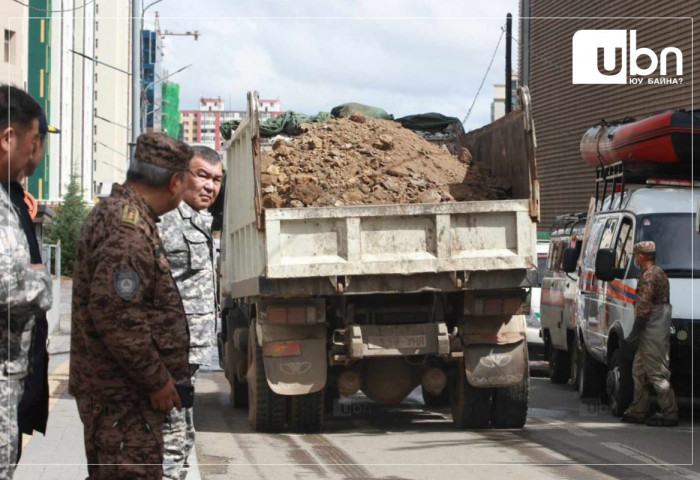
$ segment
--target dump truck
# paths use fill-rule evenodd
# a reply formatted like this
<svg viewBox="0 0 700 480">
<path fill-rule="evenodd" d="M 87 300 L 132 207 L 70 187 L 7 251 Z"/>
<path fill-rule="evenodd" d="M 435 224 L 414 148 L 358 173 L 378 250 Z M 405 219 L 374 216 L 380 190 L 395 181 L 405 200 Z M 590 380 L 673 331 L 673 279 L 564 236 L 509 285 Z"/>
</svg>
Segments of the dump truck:
<svg viewBox="0 0 700 480">
<path fill-rule="evenodd" d="M 361 392 L 368 398 L 384 405 L 396 405 L 420 385 L 426 405 L 450 405 L 454 424 L 461 428 L 520 428 L 527 422 L 529 379 L 525 318 L 530 304 L 529 291 L 537 282 L 536 225 L 539 218 L 539 190 L 535 154 L 535 134 L 527 88 L 520 88 L 516 108 L 506 116 L 478 130 L 461 135 L 460 142 L 495 175 L 507 179 L 512 199 L 491 201 L 289 208 L 263 208 L 261 185 L 261 148 L 257 92 L 248 92 L 247 113 L 226 145 L 226 183 L 219 263 L 221 313 L 220 362 L 231 388 L 230 398 L 234 407 L 246 408 L 253 431 L 319 432 L 326 414 L 337 399 Z"/>
</svg>

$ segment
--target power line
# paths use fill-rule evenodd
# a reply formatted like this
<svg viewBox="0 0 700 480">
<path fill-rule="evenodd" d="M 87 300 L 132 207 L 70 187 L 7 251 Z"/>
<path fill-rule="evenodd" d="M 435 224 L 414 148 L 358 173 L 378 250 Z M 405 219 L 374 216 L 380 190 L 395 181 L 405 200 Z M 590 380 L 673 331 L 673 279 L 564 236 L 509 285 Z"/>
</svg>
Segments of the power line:
<svg viewBox="0 0 700 480">
<path fill-rule="evenodd" d="M 95 2 L 95 0 L 91 0 L 84 4 L 73 8 L 61 10 L 49 10 L 43 9 L 26 4 L 18 0 L 11 0 L 16 3 L 33 10 L 46 13 L 61 13 L 70 12 L 86 7 L 91 4 Z"/>
<path fill-rule="evenodd" d="M 478 90 L 474 98 L 473 102 L 466 115 L 462 123 L 466 123 L 474 106 L 480 92 L 487 77 L 494 60 L 502 39 L 505 32 L 504 27 L 501 27 L 501 34 L 498 41 L 493 53 L 492 57 L 485 74 L 482 80 Z"/>
</svg>

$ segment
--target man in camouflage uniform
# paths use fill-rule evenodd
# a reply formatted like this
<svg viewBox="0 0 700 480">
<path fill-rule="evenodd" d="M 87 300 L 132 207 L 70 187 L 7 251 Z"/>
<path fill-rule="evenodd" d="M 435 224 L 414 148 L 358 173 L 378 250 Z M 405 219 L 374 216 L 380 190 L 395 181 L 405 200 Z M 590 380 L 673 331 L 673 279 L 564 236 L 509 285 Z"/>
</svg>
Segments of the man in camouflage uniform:
<svg viewBox="0 0 700 480">
<path fill-rule="evenodd" d="M 71 357 L 69 387 L 77 402 L 83 426 L 89 479 L 162 479 L 163 425 L 166 413 L 182 406 L 175 385 L 190 385 L 190 376 L 187 358 L 189 338 L 184 310 L 156 226 L 159 216 L 175 208 L 180 202 L 184 193 L 184 178 L 193 152 L 187 145 L 159 133 L 146 133 L 139 136 L 125 185 L 114 184 L 110 196 L 94 208 L 83 225 L 76 253 L 73 282 Z"/>
<path fill-rule="evenodd" d="M 655 262 L 655 243 L 650 241 L 636 243 L 633 250 L 634 262 L 642 269 L 637 281 L 635 307 L 635 317 L 633 329 L 627 341 L 638 345 L 635 353 L 632 370 L 634 385 L 634 400 L 622 416 L 622 421 L 630 423 L 645 423 L 651 426 L 678 426 L 678 410 L 674 393 L 670 381 L 669 359 L 670 345 L 671 308 L 669 301 L 669 282 L 665 273 Z M 661 411 L 646 420 L 648 409 L 648 383 L 654 386 Z"/>
<path fill-rule="evenodd" d="M 190 332 L 190 342 L 189 361 L 193 384 L 195 373 L 200 365 L 209 365 L 211 360 L 211 347 L 215 345 L 216 293 L 213 260 L 213 242 L 211 230 L 211 217 L 206 210 L 215 200 L 220 190 L 222 177 L 222 165 L 219 155 L 212 149 L 205 147 L 193 147 L 194 155 L 187 173 L 185 196 L 179 207 L 163 216 L 159 225 L 159 230 L 170 266 L 184 305 Z M 175 480 L 185 479 L 188 470 L 187 459 L 194 445 L 193 408 L 187 408 L 180 412 L 172 410 L 166 419 L 164 434 L 164 478 Z"/>
<path fill-rule="evenodd" d="M 17 457 L 18 441 L 17 407 L 23 392 L 24 379 L 28 372 L 28 354 L 35 315 L 48 310 L 51 304 L 51 279 L 44 265 L 31 263 L 28 243 L 17 214 L 5 189 L 0 187 L 0 315 L 2 319 L 0 333 L 0 360 L 2 367 L 0 374 L 0 479 L 12 478 Z M 26 92 L 3 84 L 0 88 L 0 182 L 5 183 L 22 178 L 34 152 L 37 142 L 40 107 Z"/>
</svg>

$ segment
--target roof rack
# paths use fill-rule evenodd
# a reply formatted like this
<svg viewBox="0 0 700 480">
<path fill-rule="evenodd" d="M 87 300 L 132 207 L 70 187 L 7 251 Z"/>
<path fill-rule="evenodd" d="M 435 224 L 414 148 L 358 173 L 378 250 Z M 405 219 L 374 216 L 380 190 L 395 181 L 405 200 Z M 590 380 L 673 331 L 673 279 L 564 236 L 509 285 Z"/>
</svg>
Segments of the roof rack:
<svg viewBox="0 0 700 480">
<path fill-rule="evenodd" d="M 568 214 L 555 217 L 555 221 L 550 230 L 550 237 L 553 232 L 562 231 L 569 234 L 573 231 L 574 227 L 582 222 L 585 222 L 587 218 L 587 212 L 579 212 L 581 213 Z"/>
</svg>

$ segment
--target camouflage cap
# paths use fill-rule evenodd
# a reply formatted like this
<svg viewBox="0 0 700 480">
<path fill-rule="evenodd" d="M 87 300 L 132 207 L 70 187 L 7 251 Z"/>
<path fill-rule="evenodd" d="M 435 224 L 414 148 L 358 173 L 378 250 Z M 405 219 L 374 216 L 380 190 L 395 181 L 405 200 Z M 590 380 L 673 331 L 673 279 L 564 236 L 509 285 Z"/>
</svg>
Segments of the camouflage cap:
<svg viewBox="0 0 700 480">
<path fill-rule="evenodd" d="M 193 155 L 193 150 L 186 144 L 159 132 L 154 132 L 150 133 L 143 133 L 138 137 L 134 155 L 136 160 L 177 171 L 182 171 L 186 170 Z"/>
<path fill-rule="evenodd" d="M 651 241 L 643 241 L 635 244 L 633 250 L 634 253 L 645 253 L 643 254 L 651 253 L 655 253 L 655 242 Z"/>
</svg>

